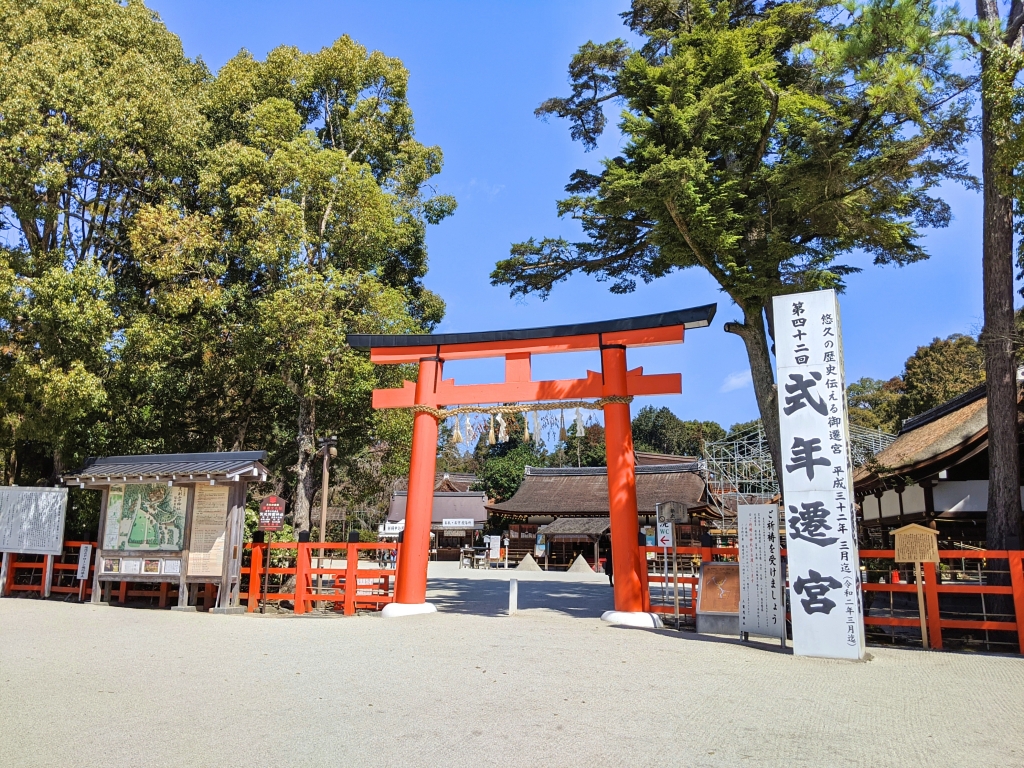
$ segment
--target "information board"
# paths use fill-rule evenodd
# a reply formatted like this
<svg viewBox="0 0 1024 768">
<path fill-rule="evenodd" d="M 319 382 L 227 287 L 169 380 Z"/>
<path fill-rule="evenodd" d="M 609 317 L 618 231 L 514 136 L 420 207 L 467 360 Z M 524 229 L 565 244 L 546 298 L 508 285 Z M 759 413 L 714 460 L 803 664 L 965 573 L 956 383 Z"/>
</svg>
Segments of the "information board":
<svg viewBox="0 0 1024 768">
<path fill-rule="evenodd" d="M 196 485 L 189 544 L 187 576 L 220 576 L 222 572 L 230 488 L 223 486 Z"/>
<path fill-rule="evenodd" d="M 739 612 L 740 593 L 739 572 L 737 563 L 715 562 L 701 564 L 699 580 L 697 611 L 701 613 L 726 614 L 735 615 Z"/>
<path fill-rule="evenodd" d="M 737 525 L 740 581 L 739 630 L 743 632 L 770 637 L 786 637 L 784 588 L 785 580 L 782 568 L 779 542 L 778 509 L 774 504 L 739 505 Z"/>
<path fill-rule="evenodd" d="M 939 563 L 939 555 L 937 541 L 938 531 L 915 524 L 909 524 L 893 532 L 895 540 L 895 561 L 899 563 L 921 563 L 926 562 Z"/>
<path fill-rule="evenodd" d="M 778 376 L 778 397 L 782 456 L 782 473 L 794 654 L 819 657 L 863 659 L 865 650 L 858 549 L 852 491 L 853 483 L 839 310 L 835 290 L 825 290 L 773 297 L 773 304 Z"/>
<path fill-rule="evenodd" d="M 187 488 L 159 483 L 147 484 L 113 484 L 109 489 L 103 546 L 104 550 L 141 551 L 153 550 L 180 551 L 184 543 Z"/>
<path fill-rule="evenodd" d="M 285 511 L 285 501 L 274 495 L 269 495 L 261 501 L 259 509 L 259 515 L 258 530 L 272 532 L 279 531 L 283 526 L 283 522 Z"/>
<path fill-rule="evenodd" d="M 24 554 L 59 555 L 62 551 L 68 492 L 66 488 L 44 488 L 7 486 L 0 488 L 0 551 Z"/>
<path fill-rule="evenodd" d="M 76 573 L 77 580 L 87 580 L 89 577 L 92 555 L 92 545 L 87 543 L 80 546 L 79 556 Z"/>
</svg>

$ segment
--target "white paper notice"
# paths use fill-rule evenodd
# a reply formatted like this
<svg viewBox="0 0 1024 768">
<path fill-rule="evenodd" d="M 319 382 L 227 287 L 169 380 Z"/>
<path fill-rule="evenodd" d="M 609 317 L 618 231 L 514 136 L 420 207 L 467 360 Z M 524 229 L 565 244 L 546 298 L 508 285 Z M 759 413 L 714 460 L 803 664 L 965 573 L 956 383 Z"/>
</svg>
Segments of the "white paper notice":
<svg viewBox="0 0 1024 768">
<path fill-rule="evenodd" d="M 59 555 L 62 551 L 67 497 L 67 488 L 10 487 L 0 487 L 0 552 Z"/>
<path fill-rule="evenodd" d="M 784 638 L 786 633 L 784 586 L 785 581 L 780 552 L 777 507 L 772 504 L 738 506 L 738 541 L 740 572 L 740 631 L 758 635 Z"/>
<path fill-rule="evenodd" d="M 783 473 L 782 477 L 794 654 L 820 657 L 862 659 L 865 653 L 858 550 L 852 492 L 853 488 L 839 312 L 835 291 L 829 290 L 773 297 Z"/>
<path fill-rule="evenodd" d="M 223 486 L 196 485 L 190 537 L 187 575 L 192 576 L 220 576 L 222 572 L 226 527 L 230 488 Z"/>
</svg>

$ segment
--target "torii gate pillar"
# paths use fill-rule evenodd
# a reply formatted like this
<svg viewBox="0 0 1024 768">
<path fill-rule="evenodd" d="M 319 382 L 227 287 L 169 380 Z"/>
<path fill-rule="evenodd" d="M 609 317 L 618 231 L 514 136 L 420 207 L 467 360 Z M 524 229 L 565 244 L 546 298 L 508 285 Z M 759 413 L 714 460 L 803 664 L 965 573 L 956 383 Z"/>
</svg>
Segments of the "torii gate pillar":
<svg viewBox="0 0 1024 768">
<path fill-rule="evenodd" d="M 413 431 L 405 526 L 403 533 L 402 561 L 396 577 L 395 603 L 387 607 L 389 615 L 435 612 L 434 606 L 425 601 L 437 449 L 439 431 L 438 422 L 431 414 L 420 411 L 414 414 Z M 441 379 L 443 362 L 437 357 L 421 358 L 415 392 L 416 405 L 437 406 L 437 386 Z"/>
<path fill-rule="evenodd" d="M 611 554 L 613 561 L 615 610 L 619 612 L 636 613 L 650 611 L 650 606 L 646 561 L 638 546 L 639 531 L 635 471 L 635 458 L 631 428 L 629 403 L 606 403 L 603 407 L 605 423 L 607 475 L 611 532 Z M 625 396 L 627 392 L 626 349 L 624 345 L 607 345 L 601 347 L 603 381 L 603 396 Z"/>
</svg>

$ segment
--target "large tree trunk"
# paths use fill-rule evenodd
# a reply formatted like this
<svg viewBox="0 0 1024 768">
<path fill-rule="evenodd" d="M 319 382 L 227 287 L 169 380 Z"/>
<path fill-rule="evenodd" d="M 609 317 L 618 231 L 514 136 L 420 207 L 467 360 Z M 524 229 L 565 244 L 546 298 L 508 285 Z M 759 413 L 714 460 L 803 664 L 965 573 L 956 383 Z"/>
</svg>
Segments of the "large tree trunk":
<svg viewBox="0 0 1024 768">
<path fill-rule="evenodd" d="M 298 433 L 297 438 L 298 456 L 295 468 L 296 482 L 293 506 L 293 526 L 296 532 L 310 530 L 310 508 L 315 489 L 313 482 L 313 459 L 315 455 L 314 435 L 315 425 L 315 404 L 308 398 L 300 395 L 299 404 Z"/>
<path fill-rule="evenodd" d="M 751 371 L 752 380 L 761 419 L 781 491 L 783 473 L 777 390 L 771 363 L 771 356 L 761 307 L 744 308 L 744 318 L 742 323 L 729 322 L 725 324 L 724 329 L 741 337 L 745 344 Z"/>
<path fill-rule="evenodd" d="M 1016 365 L 1014 352 L 1013 269 L 1013 217 L 1012 200 L 1004 193 L 1009 189 L 1007 171 L 996 155 L 1000 140 L 993 122 L 993 106 L 991 96 L 983 88 L 982 99 L 983 202 L 983 251 L 984 329 L 981 336 L 985 357 L 988 399 L 987 403 L 989 472 L 986 546 L 995 549 L 1018 549 L 1020 545 L 1021 509 L 1018 445 Z M 988 54 L 981 54 L 982 71 L 988 66 L 997 66 Z M 979 0 L 980 17 L 984 0 Z"/>
</svg>

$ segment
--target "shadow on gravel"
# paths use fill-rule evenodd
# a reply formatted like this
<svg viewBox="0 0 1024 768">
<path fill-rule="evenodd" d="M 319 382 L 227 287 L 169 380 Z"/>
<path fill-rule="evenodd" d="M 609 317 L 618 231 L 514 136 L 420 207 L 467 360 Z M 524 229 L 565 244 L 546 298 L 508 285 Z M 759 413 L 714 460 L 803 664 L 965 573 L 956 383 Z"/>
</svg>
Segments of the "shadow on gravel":
<svg viewBox="0 0 1024 768">
<path fill-rule="evenodd" d="M 745 642 L 736 637 L 717 635 L 697 634 L 691 627 L 679 631 L 669 628 L 662 629 L 639 629 L 638 631 L 649 632 L 669 637 L 692 642 L 723 644 L 744 647 L 757 651 L 765 651 L 777 654 L 792 655 L 792 647 L 781 648 L 779 640 L 763 637 L 754 637 Z M 624 629 L 629 630 L 637 628 L 617 626 L 616 629 Z"/>
<path fill-rule="evenodd" d="M 598 618 L 605 611 L 613 608 L 613 595 L 609 585 L 601 583 L 522 581 L 518 583 L 518 607 L 520 611 L 534 609 L 545 609 L 580 618 Z M 505 580 L 431 578 L 428 582 L 428 600 L 436 605 L 439 611 L 484 616 L 506 616 L 508 610 L 509 582 Z"/>
</svg>

